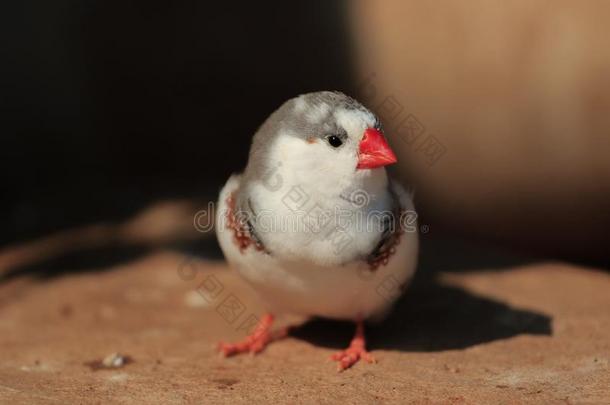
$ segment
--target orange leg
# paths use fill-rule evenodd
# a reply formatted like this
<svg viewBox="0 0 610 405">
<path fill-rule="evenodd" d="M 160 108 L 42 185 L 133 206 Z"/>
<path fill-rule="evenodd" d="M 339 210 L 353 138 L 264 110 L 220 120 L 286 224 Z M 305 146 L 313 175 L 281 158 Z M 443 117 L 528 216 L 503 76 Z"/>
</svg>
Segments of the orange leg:
<svg viewBox="0 0 610 405">
<path fill-rule="evenodd" d="M 252 334 L 246 337 L 243 341 L 235 343 L 226 343 L 222 342 L 218 344 L 218 349 L 223 356 L 227 357 L 236 354 L 248 352 L 254 354 L 261 352 L 268 344 L 275 340 L 285 337 L 289 330 L 285 328 L 274 334 L 270 331 L 275 317 L 271 314 L 265 314 L 261 319 Z"/>
<path fill-rule="evenodd" d="M 331 359 L 338 362 L 338 371 L 342 371 L 350 367 L 356 363 L 362 358 L 369 363 L 375 363 L 376 361 L 373 356 L 368 353 L 365 346 L 364 326 L 362 321 L 358 321 L 356 327 L 356 333 L 348 348 L 332 355 Z"/>
</svg>

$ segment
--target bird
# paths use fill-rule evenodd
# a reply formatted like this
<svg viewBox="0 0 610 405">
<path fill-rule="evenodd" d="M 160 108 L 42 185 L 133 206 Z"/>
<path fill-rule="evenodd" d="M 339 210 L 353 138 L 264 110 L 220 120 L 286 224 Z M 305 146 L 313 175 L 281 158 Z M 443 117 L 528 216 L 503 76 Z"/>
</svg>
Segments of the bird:
<svg viewBox="0 0 610 405">
<path fill-rule="evenodd" d="M 258 294 L 266 309 L 251 334 L 237 343 L 219 343 L 218 349 L 224 357 L 242 353 L 257 354 L 272 342 L 289 334 L 289 328 L 272 331 L 275 318 L 287 314 L 355 322 L 355 334 L 347 348 L 332 355 L 339 371 L 347 370 L 361 359 L 371 363 L 377 362 L 366 346 L 365 322 L 378 322 L 384 319 L 415 273 L 418 251 L 417 219 L 412 194 L 388 176 L 386 167 L 398 161 L 387 141 L 379 117 L 353 98 L 339 91 L 320 91 L 300 95 L 285 102 L 266 119 L 253 136 L 247 163 L 243 173 L 232 175 L 220 191 L 216 213 L 216 232 L 220 247 L 229 263 Z"/>
</svg>

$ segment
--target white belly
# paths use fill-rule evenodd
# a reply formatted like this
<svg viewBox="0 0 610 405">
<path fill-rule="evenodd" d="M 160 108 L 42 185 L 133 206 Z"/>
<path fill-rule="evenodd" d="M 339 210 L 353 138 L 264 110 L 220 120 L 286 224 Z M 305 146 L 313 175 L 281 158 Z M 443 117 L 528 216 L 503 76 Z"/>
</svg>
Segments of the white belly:
<svg viewBox="0 0 610 405">
<path fill-rule="evenodd" d="M 289 313 L 297 315 L 312 316 L 351 320 L 381 317 L 387 312 L 415 271 L 418 248 L 417 232 L 404 232 L 395 253 L 389 259 L 388 263 L 372 271 L 366 261 L 355 261 L 345 265 L 331 266 L 324 266 L 302 259 L 291 261 L 257 250 L 252 245 L 241 252 L 234 242 L 232 230 L 225 227 L 226 221 L 221 217 L 227 214 L 226 197 L 238 184 L 238 178 L 231 178 L 221 193 L 217 213 L 217 233 L 220 245 L 227 259 L 237 270 L 257 291 L 273 313 Z"/>
</svg>

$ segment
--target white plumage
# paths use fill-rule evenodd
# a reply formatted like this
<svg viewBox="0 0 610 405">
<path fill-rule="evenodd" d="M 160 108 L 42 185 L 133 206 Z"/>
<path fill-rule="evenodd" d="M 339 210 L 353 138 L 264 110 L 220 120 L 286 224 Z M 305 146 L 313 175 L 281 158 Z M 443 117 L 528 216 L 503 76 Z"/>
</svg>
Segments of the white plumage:
<svg viewBox="0 0 610 405">
<path fill-rule="evenodd" d="M 361 224 L 352 223 L 353 237 L 360 239 L 336 254 L 328 240 L 308 240 L 306 227 L 288 227 L 287 232 L 279 232 L 265 240 L 265 246 L 271 254 L 250 247 L 241 252 L 233 240 L 233 231 L 226 227 L 227 198 L 239 189 L 240 176 L 232 176 L 222 190 L 218 202 L 217 225 L 218 240 L 227 260 L 256 290 L 271 312 L 277 314 L 288 313 L 309 316 L 318 316 L 336 319 L 353 320 L 374 318 L 380 320 L 400 294 L 388 294 L 387 288 L 391 285 L 404 286 L 415 271 L 418 247 L 417 232 L 403 232 L 394 255 L 390 257 L 388 263 L 374 271 L 358 252 L 361 246 L 372 246 L 379 237 L 378 232 L 354 231 Z M 280 212 L 273 220 L 278 224 L 286 223 L 283 218 L 294 214 L 278 200 L 285 194 L 278 190 L 278 195 L 269 195 L 258 200 L 265 206 L 274 207 Z M 393 182 L 392 187 L 400 197 L 401 208 L 405 211 L 413 210 L 412 202 L 401 186 Z M 346 202 L 338 196 L 331 204 L 343 207 Z M 363 207 L 363 218 L 370 211 Z M 369 228 L 375 228 L 377 224 L 369 224 Z"/>
<path fill-rule="evenodd" d="M 356 321 L 383 318 L 415 271 L 418 250 L 417 223 L 411 196 L 397 183 L 389 180 L 384 166 L 396 160 L 383 137 L 379 122 L 371 112 L 352 99 L 340 93 L 321 92 L 304 95 L 288 101 L 267 120 L 255 135 L 248 164 L 243 175 L 233 175 L 221 191 L 217 208 L 216 229 L 220 245 L 228 261 L 259 294 L 271 314 L 285 313 Z M 221 345 L 226 355 L 244 351 L 260 351 L 272 338 L 259 335 L 237 345 Z M 361 357 L 368 356 L 358 334 L 349 349 L 338 356 L 341 370 L 350 366 Z M 264 330 L 270 326 L 272 318 L 268 318 Z"/>
</svg>

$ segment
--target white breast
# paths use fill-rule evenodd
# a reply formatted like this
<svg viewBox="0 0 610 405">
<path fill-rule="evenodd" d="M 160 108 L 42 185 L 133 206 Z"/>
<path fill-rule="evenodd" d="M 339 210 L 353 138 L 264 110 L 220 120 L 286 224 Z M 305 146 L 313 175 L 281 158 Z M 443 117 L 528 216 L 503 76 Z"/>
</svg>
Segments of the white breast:
<svg viewBox="0 0 610 405">
<path fill-rule="evenodd" d="M 415 271 L 418 249 L 418 233 L 407 231 L 403 233 L 394 253 L 386 264 L 373 271 L 365 260 L 345 260 L 346 255 L 341 256 L 334 253 L 334 257 L 340 256 L 341 260 L 319 259 L 329 255 L 331 244 L 318 241 L 309 242 L 306 248 L 299 249 L 305 236 L 273 234 L 285 242 L 267 244 L 268 234 L 263 239 L 270 253 L 260 251 L 251 246 L 241 252 L 234 240 L 233 231 L 226 226 L 227 198 L 239 188 L 239 176 L 232 176 L 221 191 L 218 204 L 216 228 L 218 239 L 226 258 L 257 291 L 273 313 L 283 313 L 351 320 L 381 317 L 387 312 Z M 350 248 L 357 252 L 365 247 L 370 251 L 371 235 L 362 232 L 353 236 L 358 240 Z M 411 199 L 399 185 L 391 184 L 404 210 L 413 210 Z M 411 225 L 417 230 L 416 223 Z M 298 251 L 294 255 L 289 251 Z"/>
</svg>

